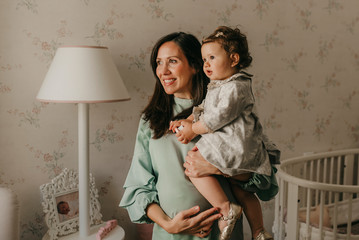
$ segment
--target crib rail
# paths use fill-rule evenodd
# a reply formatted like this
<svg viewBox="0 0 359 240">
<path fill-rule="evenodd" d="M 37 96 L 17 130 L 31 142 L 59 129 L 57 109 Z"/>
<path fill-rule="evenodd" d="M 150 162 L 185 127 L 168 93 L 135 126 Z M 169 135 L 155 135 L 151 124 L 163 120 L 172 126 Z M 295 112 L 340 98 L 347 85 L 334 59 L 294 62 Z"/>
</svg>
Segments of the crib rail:
<svg viewBox="0 0 359 240">
<path fill-rule="evenodd" d="M 351 224 L 353 220 L 359 219 L 359 210 L 352 212 L 353 204 L 359 205 L 359 149 L 350 149 L 316 154 L 284 160 L 278 168 L 277 177 L 280 189 L 275 201 L 275 219 L 273 227 L 273 231 L 276 239 L 280 240 L 285 239 L 291 240 L 298 239 L 359 239 L 359 235 L 352 234 Z M 340 227 L 343 224 L 348 226 L 344 229 Z"/>
</svg>

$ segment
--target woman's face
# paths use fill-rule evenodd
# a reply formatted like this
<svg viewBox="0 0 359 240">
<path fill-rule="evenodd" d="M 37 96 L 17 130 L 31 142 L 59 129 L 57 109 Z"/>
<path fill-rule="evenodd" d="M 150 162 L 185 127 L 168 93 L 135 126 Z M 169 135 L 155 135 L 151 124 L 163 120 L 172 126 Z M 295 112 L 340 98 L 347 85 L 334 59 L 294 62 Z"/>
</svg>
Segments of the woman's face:
<svg viewBox="0 0 359 240">
<path fill-rule="evenodd" d="M 192 84 L 192 78 L 195 73 L 195 69 L 189 65 L 188 61 L 184 54 L 178 45 L 174 41 L 166 42 L 159 48 L 156 61 L 157 63 L 156 73 L 166 93 L 170 95 L 173 94 L 175 97 L 188 99 L 192 98 L 191 94 Z"/>
</svg>

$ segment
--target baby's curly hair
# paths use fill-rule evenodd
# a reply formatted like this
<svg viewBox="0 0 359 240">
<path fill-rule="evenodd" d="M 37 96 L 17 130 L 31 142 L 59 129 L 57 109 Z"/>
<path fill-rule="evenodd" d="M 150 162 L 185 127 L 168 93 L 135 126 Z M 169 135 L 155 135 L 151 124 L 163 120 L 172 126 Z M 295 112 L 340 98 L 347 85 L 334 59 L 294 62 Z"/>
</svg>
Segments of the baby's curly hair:
<svg viewBox="0 0 359 240">
<path fill-rule="evenodd" d="M 206 38 L 202 40 L 202 44 L 213 42 L 219 42 L 228 54 L 238 53 L 240 57 L 240 61 L 236 67 L 240 70 L 246 68 L 250 66 L 252 61 L 252 57 L 250 55 L 248 47 L 247 37 L 237 28 L 232 29 L 232 28 L 225 26 L 219 26 L 213 33 Z"/>
</svg>

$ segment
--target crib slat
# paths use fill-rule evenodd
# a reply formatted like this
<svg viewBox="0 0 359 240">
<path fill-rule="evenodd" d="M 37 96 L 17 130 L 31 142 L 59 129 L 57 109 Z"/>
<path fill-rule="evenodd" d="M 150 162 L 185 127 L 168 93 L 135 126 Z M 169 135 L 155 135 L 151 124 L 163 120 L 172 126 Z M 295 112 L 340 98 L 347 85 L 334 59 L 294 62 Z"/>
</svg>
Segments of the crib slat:
<svg viewBox="0 0 359 240">
<path fill-rule="evenodd" d="M 334 240 L 337 240 L 337 225 L 338 209 L 338 204 L 339 194 L 338 192 L 334 192 L 334 211 L 333 218 L 334 216 L 333 223 L 333 228 Z"/>
<path fill-rule="evenodd" d="M 328 159 L 326 157 L 324 160 L 324 167 L 322 171 L 324 171 L 323 174 L 323 178 L 322 182 L 325 183 L 327 183 L 327 163 Z M 328 201 L 327 198 L 325 198 L 327 194 L 327 192 L 324 192 L 324 198 L 323 198 L 326 203 Z"/>
<path fill-rule="evenodd" d="M 344 180 L 343 184 L 346 185 L 352 185 L 353 183 L 353 176 L 354 164 L 353 155 L 345 155 L 344 158 L 344 162 L 345 166 L 344 171 Z"/>
<path fill-rule="evenodd" d="M 287 206 L 287 204 L 285 204 L 284 197 L 287 193 L 287 183 L 286 185 L 283 179 L 280 179 L 280 183 L 282 191 L 278 192 L 280 193 L 279 198 L 280 198 L 281 210 L 280 214 L 279 223 L 283 222 L 284 224 L 284 210 Z M 283 239 L 283 235 L 282 237 L 284 231 L 283 226 L 283 224 L 280 224 L 279 231 L 279 239 Z"/>
<path fill-rule="evenodd" d="M 275 199 L 277 205 L 279 206 L 275 206 L 277 211 L 275 217 L 275 225 L 274 233 L 277 234 L 278 238 L 276 239 L 282 239 L 282 235 L 283 229 L 282 227 L 284 222 L 284 209 L 286 208 L 285 204 L 284 206 L 283 195 L 286 194 L 286 192 L 284 184 L 284 180 L 278 176 L 277 177 L 278 183 L 280 191 L 279 192 Z"/>
<path fill-rule="evenodd" d="M 328 183 L 333 184 L 334 178 L 333 180 L 334 176 L 334 159 L 332 156 L 330 159 L 330 182 Z M 333 199 L 332 200 L 333 195 L 332 197 L 332 191 L 330 191 L 329 194 L 329 203 L 332 203 Z"/>
<path fill-rule="evenodd" d="M 323 240 L 324 238 L 323 223 L 324 207 L 325 203 L 324 196 L 325 194 L 323 190 L 321 190 L 320 193 L 320 211 L 319 226 L 320 240 Z"/>
<path fill-rule="evenodd" d="M 303 174 L 303 178 L 306 179 L 307 179 L 308 176 L 307 175 L 308 162 L 305 162 L 304 165 Z M 307 191 L 304 191 L 303 201 L 303 205 L 306 206 L 308 205 L 307 198 Z"/>
<path fill-rule="evenodd" d="M 288 226 L 287 231 L 287 239 L 298 239 L 298 227 L 299 223 L 298 218 L 298 185 L 288 182 L 288 195 L 287 222 Z"/>
<path fill-rule="evenodd" d="M 309 180 L 313 181 L 313 176 L 314 166 L 314 162 L 312 159 L 310 162 L 310 175 Z"/>
<path fill-rule="evenodd" d="M 281 220 L 280 215 L 281 217 L 281 208 L 283 208 L 281 204 L 280 205 L 279 196 L 281 193 L 281 191 L 279 191 L 279 192 L 275 198 L 275 208 L 274 223 L 272 229 L 273 232 L 276 237 L 280 224 Z M 277 180 L 279 189 L 282 189 L 281 182 L 278 176 L 277 175 Z"/>
<path fill-rule="evenodd" d="M 348 197 L 348 213 L 347 230 L 347 237 L 345 237 L 349 240 L 351 235 L 351 231 L 352 217 L 352 202 L 353 194 L 349 194 L 352 196 Z"/>
<path fill-rule="evenodd" d="M 339 171 L 341 168 L 341 160 L 338 156 L 337 161 L 337 170 L 338 168 L 337 173 L 337 179 L 336 184 L 339 184 L 340 186 L 341 182 L 340 179 L 341 171 Z"/>
<path fill-rule="evenodd" d="M 320 159 L 317 159 L 316 164 L 316 182 L 320 182 Z M 318 205 L 319 203 L 319 189 L 316 189 L 315 199 L 315 203 L 317 203 L 314 205 Z"/>
<path fill-rule="evenodd" d="M 310 211 L 311 207 L 310 202 L 311 204 L 312 198 L 311 189 L 309 188 L 307 188 L 307 201 L 308 205 L 307 203 L 306 216 L 306 239 L 310 240 L 311 238 L 311 233 L 310 229 L 311 231 L 310 224 Z"/>
<path fill-rule="evenodd" d="M 327 168 L 328 160 L 326 157 L 324 160 L 324 165 L 323 172 L 324 170 L 323 175 L 323 181 L 321 182 L 326 183 L 327 183 Z"/>
</svg>

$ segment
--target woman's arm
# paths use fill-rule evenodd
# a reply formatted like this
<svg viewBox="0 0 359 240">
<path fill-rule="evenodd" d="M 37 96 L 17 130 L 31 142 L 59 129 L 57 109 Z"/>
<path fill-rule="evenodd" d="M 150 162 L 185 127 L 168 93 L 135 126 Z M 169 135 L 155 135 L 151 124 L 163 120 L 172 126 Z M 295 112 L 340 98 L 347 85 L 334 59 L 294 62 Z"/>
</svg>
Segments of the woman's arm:
<svg viewBox="0 0 359 240">
<path fill-rule="evenodd" d="M 215 174 L 216 175 L 222 175 L 226 176 L 221 171 L 204 159 L 200 152 L 199 152 L 197 147 L 196 146 L 190 151 L 189 151 L 185 159 L 186 160 L 184 164 L 183 165 L 185 168 L 185 174 L 189 177 L 200 177 L 207 176 Z"/>
<path fill-rule="evenodd" d="M 155 222 L 165 230 L 169 233 L 174 234 L 187 234 L 194 235 L 200 237 L 204 237 L 208 235 L 211 231 L 213 222 L 221 217 L 216 208 L 212 208 L 200 213 L 195 216 L 200 210 L 198 206 L 193 207 L 187 210 L 182 211 L 177 214 L 173 219 L 166 215 L 159 205 L 154 202 L 147 207 L 146 212 L 148 217 Z"/>
</svg>

